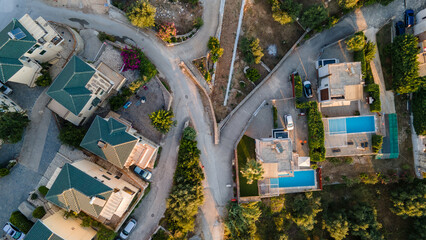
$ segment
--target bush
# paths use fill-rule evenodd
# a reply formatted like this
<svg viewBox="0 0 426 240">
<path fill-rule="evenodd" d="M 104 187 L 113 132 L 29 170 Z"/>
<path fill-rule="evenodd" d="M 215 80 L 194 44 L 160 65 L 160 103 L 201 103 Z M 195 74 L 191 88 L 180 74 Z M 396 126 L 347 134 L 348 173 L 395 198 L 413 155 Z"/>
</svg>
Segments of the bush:
<svg viewBox="0 0 426 240">
<path fill-rule="evenodd" d="M 173 126 L 174 122 L 172 119 L 174 118 L 173 112 L 171 111 L 167 111 L 162 109 L 160 110 L 159 110 L 150 114 L 149 117 L 151 120 L 152 125 L 159 131 L 164 134 L 168 132 L 172 126 Z"/>
<path fill-rule="evenodd" d="M 360 179 L 362 183 L 367 184 L 371 184 L 373 185 L 378 183 L 380 179 L 379 174 L 377 174 L 369 175 L 365 173 L 361 173 L 359 176 L 359 180 Z"/>
<path fill-rule="evenodd" d="M 99 31 L 98 38 L 101 42 L 105 42 L 103 41 L 108 40 L 112 42 L 116 42 L 116 40 L 115 36 L 107 34 L 106 33 L 101 31 L 100 33 Z"/>
<path fill-rule="evenodd" d="M 29 232 L 29 231 L 33 225 L 33 222 L 32 222 L 25 217 L 20 211 L 16 211 L 12 213 L 9 219 L 10 223 L 16 227 L 21 231 L 25 233 L 25 234 Z"/>
<path fill-rule="evenodd" d="M 194 25 L 193 26 L 198 29 L 202 27 L 204 23 L 203 19 L 201 17 L 197 17 L 194 21 Z"/>
<path fill-rule="evenodd" d="M 259 80 L 260 76 L 259 72 L 256 70 L 258 69 L 250 68 L 246 71 L 245 77 L 246 76 L 250 81 L 255 82 L 258 80 Z"/>
<path fill-rule="evenodd" d="M 354 8 L 357 4 L 359 0 L 339 0 L 338 2 L 341 7 L 345 9 L 350 9 Z"/>
<path fill-rule="evenodd" d="M 197 134 L 194 128 L 190 127 L 186 127 L 183 132 L 183 139 L 189 140 L 191 141 L 195 141 Z"/>
<path fill-rule="evenodd" d="M 19 142 L 22 138 L 24 131 L 25 127 L 27 126 L 30 121 L 27 115 L 23 112 L 0 112 L 0 139 L 1 139 L 8 143 L 15 143 Z"/>
<path fill-rule="evenodd" d="M 219 58 L 223 55 L 223 48 L 220 48 L 220 43 L 218 39 L 214 37 L 210 37 L 209 39 L 208 46 L 209 50 L 210 48 L 210 52 L 211 56 L 210 57 L 213 63 L 217 62 Z"/>
<path fill-rule="evenodd" d="M 170 43 L 171 43 L 171 39 L 172 37 L 176 37 L 177 31 L 174 23 L 165 23 L 160 26 L 157 35 L 159 37 L 164 41 Z"/>
<path fill-rule="evenodd" d="M 346 39 L 347 48 L 348 50 L 353 51 L 363 51 L 364 48 L 366 44 L 364 32 L 358 32 L 357 33 L 347 40 Z"/>
<path fill-rule="evenodd" d="M 76 126 L 69 122 L 65 122 L 64 126 L 60 129 L 59 138 L 59 139 L 62 143 L 73 147 L 78 148 L 80 147 L 80 144 L 84 137 L 87 131 L 85 128 Z"/>
<path fill-rule="evenodd" d="M 101 224 L 100 228 L 97 233 L 97 240 L 114 240 L 117 234 L 112 230 L 109 229 L 102 225 Z M 95 221 L 94 221 L 94 222 L 98 223 Z"/>
<path fill-rule="evenodd" d="M 368 105 L 370 106 L 370 111 L 373 112 L 379 112 L 381 111 L 381 107 L 380 92 L 379 85 L 374 83 L 366 86 L 366 90 L 369 94 L 374 100 L 372 104 Z"/>
<path fill-rule="evenodd" d="M 6 176 L 10 174 L 10 170 L 6 168 L 0 168 L 0 177 L 2 177 Z"/>
<path fill-rule="evenodd" d="M 372 137 L 372 149 L 374 153 L 378 153 L 382 148 L 383 140 L 383 136 L 374 134 Z"/>
<path fill-rule="evenodd" d="M 278 120 L 277 108 L 274 106 L 272 107 L 273 115 L 273 123 L 274 129 L 278 128 L 278 124 L 277 120 Z"/>
<path fill-rule="evenodd" d="M 302 8 L 302 4 L 297 3 L 291 0 L 286 0 L 282 1 L 278 0 L 271 0 L 272 10 L 272 15 L 273 19 L 283 25 L 294 21 L 299 15 Z"/>
<path fill-rule="evenodd" d="M 322 116 L 318 109 L 316 102 L 309 102 L 310 107 L 309 107 L 307 112 L 308 126 L 308 130 L 309 142 L 308 142 L 311 161 L 316 162 L 321 162 L 325 160 L 325 156 L 326 150 L 324 144 L 325 140 L 324 139 L 324 126 L 322 120 Z"/>
<path fill-rule="evenodd" d="M 372 42 L 368 41 L 365 46 L 364 48 L 365 60 L 368 63 L 374 59 L 376 51 L 376 44 Z"/>
<path fill-rule="evenodd" d="M 306 28 L 310 28 L 313 29 L 321 25 L 328 17 L 328 13 L 326 9 L 325 9 L 323 5 L 314 5 L 308 9 L 303 13 L 301 18 L 300 21 L 302 25 Z"/>
<path fill-rule="evenodd" d="M 392 46 L 392 62 L 393 78 L 392 85 L 393 83 L 393 88 L 397 93 L 402 94 L 416 92 L 420 88 L 423 83 L 424 86 L 425 82 L 423 78 L 419 78 L 419 63 L 417 60 L 418 49 L 417 46 L 418 42 L 416 37 L 410 34 L 403 34 L 395 37 Z"/>
<path fill-rule="evenodd" d="M 160 229 L 153 235 L 152 234 L 151 240 L 170 240 L 171 238 L 171 236 L 167 234 L 164 230 Z"/>
<path fill-rule="evenodd" d="M 363 50 L 359 51 L 355 51 L 354 54 L 354 61 L 357 62 L 361 62 L 361 69 L 363 78 L 365 78 L 367 74 L 367 63 L 365 59 L 365 54 Z"/>
<path fill-rule="evenodd" d="M 35 200 L 38 199 L 38 195 L 36 193 L 32 193 L 31 196 L 31 200 Z"/>
<path fill-rule="evenodd" d="M 35 209 L 32 214 L 33 217 L 37 219 L 41 219 L 46 213 L 46 211 L 45 211 L 44 207 L 40 206 L 36 208 Z"/>
<path fill-rule="evenodd" d="M 413 94 L 412 104 L 413 120 L 414 129 L 418 135 L 426 135 L 426 120 L 425 122 L 426 116 L 426 110 L 425 112 L 426 106 L 426 89 L 422 87 L 419 91 Z"/>
<path fill-rule="evenodd" d="M 155 22 L 156 8 L 151 5 L 148 1 L 144 0 L 139 0 L 132 5 L 130 9 L 126 14 L 132 24 L 135 26 L 143 28 L 149 27 L 153 27 L 155 24 Z"/>
<path fill-rule="evenodd" d="M 38 189 L 38 190 L 43 197 L 46 196 L 47 192 L 48 194 L 49 189 L 45 186 L 40 186 Z"/>
<path fill-rule="evenodd" d="M 391 200 L 392 204 L 391 211 L 397 215 L 404 218 L 411 217 L 426 217 L 426 203 L 425 199 L 426 193 L 426 185 L 423 180 L 415 180 L 414 183 L 408 183 L 404 182 L 400 183 L 396 189 L 391 192 Z"/>
<path fill-rule="evenodd" d="M 261 59 L 264 55 L 263 50 L 260 46 L 260 40 L 257 38 L 249 38 L 243 37 L 241 41 L 240 47 L 242 52 L 243 52 L 245 60 L 248 64 L 254 64 L 252 63 L 259 64 L 261 60 Z"/>
<path fill-rule="evenodd" d="M 38 77 L 36 81 L 36 85 L 41 86 L 48 86 L 52 83 L 52 79 L 50 75 L 49 69 L 51 65 L 48 63 L 42 63 L 41 66 L 42 66 L 41 73 L 42 75 Z"/>
<path fill-rule="evenodd" d="M 294 82 L 295 94 L 296 98 L 299 98 L 303 96 L 303 89 L 302 80 L 300 76 L 301 75 L 295 75 L 294 78 Z"/>
</svg>

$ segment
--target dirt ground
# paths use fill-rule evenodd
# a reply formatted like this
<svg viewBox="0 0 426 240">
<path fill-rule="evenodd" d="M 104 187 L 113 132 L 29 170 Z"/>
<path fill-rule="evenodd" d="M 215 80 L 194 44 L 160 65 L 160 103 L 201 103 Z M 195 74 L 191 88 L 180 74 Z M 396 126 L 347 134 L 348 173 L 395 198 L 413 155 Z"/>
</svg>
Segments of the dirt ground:
<svg viewBox="0 0 426 240">
<path fill-rule="evenodd" d="M 202 17 L 202 13 L 203 9 L 201 3 L 194 7 L 192 4 L 180 2 L 181 1 L 173 2 L 169 1 L 171 0 L 148 0 L 156 9 L 156 23 L 162 23 L 171 22 L 175 23 L 178 36 L 190 32 L 193 28 L 195 19 Z M 117 7 L 124 11 L 136 1 L 134 0 L 113 0 L 112 4 Z"/>
</svg>

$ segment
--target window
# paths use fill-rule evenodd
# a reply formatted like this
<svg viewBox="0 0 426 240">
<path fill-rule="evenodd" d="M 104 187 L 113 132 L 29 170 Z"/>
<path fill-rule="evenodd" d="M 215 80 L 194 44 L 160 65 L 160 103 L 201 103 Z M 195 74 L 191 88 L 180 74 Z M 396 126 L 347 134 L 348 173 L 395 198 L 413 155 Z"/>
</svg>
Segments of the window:
<svg viewBox="0 0 426 240">
<path fill-rule="evenodd" d="M 40 47 L 40 45 L 36 44 L 34 46 L 30 48 L 30 50 L 26 53 L 31 54 L 36 50 L 36 49 Z"/>
<path fill-rule="evenodd" d="M 40 53 L 40 55 L 44 55 L 46 52 L 46 50 L 42 50 Z"/>
</svg>

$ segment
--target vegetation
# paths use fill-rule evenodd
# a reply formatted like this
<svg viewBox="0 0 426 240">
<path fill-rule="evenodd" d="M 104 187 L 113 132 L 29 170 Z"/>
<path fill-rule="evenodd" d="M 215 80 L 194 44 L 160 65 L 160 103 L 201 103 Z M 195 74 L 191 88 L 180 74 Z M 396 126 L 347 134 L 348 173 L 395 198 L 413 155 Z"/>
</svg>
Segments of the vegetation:
<svg viewBox="0 0 426 240">
<path fill-rule="evenodd" d="M 321 4 L 322 5 L 314 5 L 312 6 L 303 13 L 300 20 L 301 24 L 306 28 L 309 28 L 314 29 L 320 26 L 324 21 L 328 19 L 328 13 L 325 7 Z"/>
<path fill-rule="evenodd" d="M 239 240 L 254 239 L 255 234 L 257 230 L 256 224 L 261 214 L 260 208 L 256 202 L 245 204 L 239 204 L 232 202 L 227 205 L 228 215 L 225 221 L 225 235 L 232 239 Z"/>
<path fill-rule="evenodd" d="M 166 23 L 161 25 L 160 26 L 157 35 L 159 38 L 166 42 L 171 43 L 172 39 L 172 37 L 176 37 L 177 31 L 174 23 Z"/>
<path fill-rule="evenodd" d="M 350 9 L 354 8 L 357 4 L 359 0 L 339 0 L 338 2 L 341 7 L 345 9 Z"/>
<path fill-rule="evenodd" d="M 248 64 L 254 64 L 252 63 L 258 64 L 261 62 L 261 58 L 264 56 L 263 51 L 259 44 L 260 44 L 260 40 L 257 38 L 249 38 L 243 37 L 240 45 L 242 53 L 243 52 L 245 60 Z"/>
<path fill-rule="evenodd" d="M 299 16 L 302 9 L 302 4 L 300 4 L 292 0 L 286 0 L 282 1 L 278 0 L 270 0 L 270 2 L 272 6 L 272 15 L 273 19 L 283 25 L 292 22 L 297 19 L 298 15 Z"/>
<path fill-rule="evenodd" d="M 2 177 L 6 176 L 10 174 L 10 170 L 7 168 L 0 168 L 0 177 Z"/>
<path fill-rule="evenodd" d="M 170 240 L 173 238 L 162 229 L 160 229 L 153 235 L 152 236 L 151 240 Z"/>
<path fill-rule="evenodd" d="M 353 158 L 351 157 L 330 157 L 332 158 L 327 158 L 327 161 L 331 163 L 336 166 L 338 165 L 345 164 L 352 164 L 353 162 Z"/>
<path fill-rule="evenodd" d="M 38 195 L 36 193 L 32 193 L 30 198 L 32 199 L 30 200 L 34 200 L 38 199 Z"/>
<path fill-rule="evenodd" d="M 103 225 L 99 223 L 100 227 L 98 229 L 96 237 L 97 240 L 114 240 L 117 234 L 117 233 L 112 230 L 111 230 L 107 228 Z M 96 222 L 95 220 L 94 222 Z"/>
<path fill-rule="evenodd" d="M 426 106 L 426 88 L 421 88 L 419 91 L 413 94 L 412 106 L 413 118 L 413 122 L 414 128 L 417 134 L 420 135 L 426 135 L 426 120 L 425 122 L 426 116 L 426 110 L 425 112 Z"/>
<path fill-rule="evenodd" d="M 308 130 L 309 142 L 308 142 L 311 160 L 311 161 L 316 162 L 321 162 L 325 160 L 325 154 L 326 150 L 324 146 L 325 141 L 324 136 L 324 126 L 322 120 L 322 116 L 318 109 L 317 102 L 310 101 L 305 103 L 298 106 L 300 108 L 307 108 Z"/>
<path fill-rule="evenodd" d="M 214 37 L 211 37 L 209 38 L 208 47 L 210 50 L 211 57 L 210 58 L 213 63 L 217 62 L 219 58 L 223 55 L 224 49 L 222 48 L 220 48 L 220 43 L 218 39 Z"/>
<path fill-rule="evenodd" d="M 43 218 L 43 217 L 46 213 L 46 212 L 44 208 L 45 207 L 40 206 L 36 208 L 35 209 L 32 214 L 33 217 L 37 219 L 39 219 Z"/>
<path fill-rule="evenodd" d="M 241 172 L 242 176 L 246 178 L 247 180 L 247 184 L 253 184 L 254 181 L 261 180 L 263 177 L 264 171 L 263 167 L 260 162 L 255 161 L 257 160 L 252 159 L 247 161 L 245 166 L 244 166 L 240 172 Z"/>
<path fill-rule="evenodd" d="M 76 126 L 69 122 L 65 122 L 61 129 L 58 137 L 60 141 L 64 144 L 77 148 L 79 148 L 80 144 L 84 137 L 87 131 L 88 130 L 82 127 Z"/>
<path fill-rule="evenodd" d="M 161 109 L 157 111 L 150 114 L 149 117 L 151 120 L 152 125 L 159 131 L 164 134 L 168 132 L 173 125 L 175 125 L 175 121 L 172 120 L 174 117 L 173 113 L 170 109 L 169 111 Z"/>
<path fill-rule="evenodd" d="M 303 230 L 308 231 L 312 230 L 314 227 L 315 222 L 316 224 L 315 218 L 318 213 L 322 211 L 321 206 L 320 198 L 313 196 L 312 192 L 308 192 L 303 195 L 298 195 L 290 205 L 288 211 L 287 218 L 293 221 L 297 226 Z"/>
<path fill-rule="evenodd" d="M 346 237 L 349 233 L 349 223 L 345 212 L 341 210 L 336 211 L 329 213 L 324 214 L 325 226 L 326 230 L 329 232 L 330 236 L 336 240 L 342 240 L 346 238 Z"/>
<path fill-rule="evenodd" d="M 410 230 L 409 239 L 411 240 L 426 239 L 426 226 L 425 221 L 426 223 L 426 217 L 421 217 L 423 218 L 415 218 L 413 224 L 411 232 Z"/>
<path fill-rule="evenodd" d="M 258 80 L 259 80 L 260 76 L 259 71 L 258 73 L 257 69 L 253 68 L 249 68 L 246 72 L 245 76 L 250 80 L 250 81 L 255 82 Z"/>
<path fill-rule="evenodd" d="M 15 143 L 19 142 L 22 138 L 24 131 L 25 127 L 29 124 L 30 120 L 29 120 L 27 115 L 23 112 L 0 112 L 0 139 L 4 140 L 6 142 L 11 143 Z"/>
<path fill-rule="evenodd" d="M 356 62 L 360 62 L 361 64 L 361 69 L 362 75 L 364 78 L 367 74 L 367 63 L 365 58 L 365 54 L 363 50 L 359 51 L 354 51 L 354 61 Z"/>
<path fill-rule="evenodd" d="M 273 123 L 274 129 L 278 128 L 278 124 L 277 120 L 278 121 L 277 109 L 274 105 L 272 108 L 273 114 Z"/>
<path fill-rule="evenodd" d="M 364 240 L 368 240 L 372 239 L 376 240 L 384 239 L 383 236 L 379 230 L 383 227 L 377 220 L 377 210 L 369 205 L 367 204 L 361 203 L 356 205 L 349 211 L 348 218 L 351 223 L 351 227 L 352 235 L 360 238 Z"/>
<path fill-rule="evenodd" d="M 198 208 L 203 204 L 204 199 L 202 181 L 204 179 L 204 175 L 200 166 L 199 155 L 200 157 L 200 151 L 197 147 L 197 143 L 195 140 L 181 139 L 178 155 L 178 162 L 174 177 L 174 184 L 170 195 L 167 201 L 166 217 L 168 225 L 168 229 L 171 230 L 175 237 L 179 238 L 183 238 L 188 232 L 193 230 L 195 223 L 195 217 L 198 212 Z"/>
<path fill-rule="evenodd" d="M 194 128 L 190 127 L 186 127 L 183 132 L 183 134 L 182 138 L 186 140 L 193 141 L 197 140 L 196 139 L 196 136 L 197 134 Z"/>
<path fill-rule="evenodd" d="M 41 73 L 42 75 L 38 77 L 35 83 L 39 86 L 48 86 L 52 83 L 52 79 L 50 75 L 49 69 L 51 65 L 51 64 L 47 63 L 41 63 L 40 65 L 42 66 Z"/>
<path fill-rule="evenodd" d="M 111 110 L 115 111 L 122 107 L 127 101 L 133 93 L 130 89 L 126 87 L 122 87 L 121 92 L 114 96 L 110 98 L 109 102 L 111 109 Z"/>
<path fill-rule="evenodd" d="M 245 178 L 240 171 L 246 164 L 250 159 L 256 159 L 255 146 L 255 140 L 245 135 L 244 135 L 240 141 L 237 146 L 238 168 L 237 170 L 239 178 L 240 194 L 241 197 L 254 196 L 258 196 L 258 191 L 257 180 L 253 180 L 253 184 L 248 184 L 248 179 Z"/>
<path fill-rule="evenodd" d="M 38 189 L 38 190 L 43 197 L 46 196 L 47 192 L 48 194 L 49 189 L 45 186 L 40 186 Z"/>
<path fill-rule="evenodd" d="M 370 106 L 370 111 L 373 112 L 380 112 L 381 110 L 380 90 L 379 85 L 374 83 L 373 83 L 369 84 L 368 84 L 365 89 L 374 100 L 369 106 Z M 370 71 L 371 73 L 371 70 Z"/>
<path fill-rule="evenodd" d="M 353 51 L 362 51 L 366 45 L 365 36 L 363 32 L 361 31 L 355 34 L 350 38 L 347 41 L 346 39 L 347 48 L 348 50 Z"/>
<path fill-rule="evenodd" d="M 372 137 L 372 149 L 374 153 L 378 153 L 382 148 L 383 140 L 383 136 L 374 134 Z"/>
<path fill-rule="evenodd" d="M 426 217 L 426 184 L 420 180 L 416 180 L 413 184 L 405 185 L 404 187 L 400 187 L 391 192 L 391 200 L 392 204 L 391 211 L 397 215 L 404 218 L 411 217 Z"/>
<path fill-rule="evenodd" d="M 368 63 L 374 59 L 376 52 L 376 44 L 370 41 L 368 41 L 365 45 L 364 49 L 365 61 Z"/>
<path fill-rule="evenodd" d="M 404 34 L 394 38 L 392 49 L 392 58 L 393 80 L 393 88 L 397 93 L 402 94 L 416 92 L 421 86 L 425 84 L 425 80 L 419 77 L 419 63 L 417 60 L 417 55 L 418 51 L 417 46 L 418 42 L 416 37 L 410 34 Z"/>
<path fill-rule="evenodd" d="M 204 22 L 202 18 L 201 17 L 197 17 L 194 21 L 194 27 L 197 29 L 201 28 L 203 26 Z"/>
<path fill-rule="evenodd" d="M 25 217 L 20 211 L 16 211 L 12 213 L 9 219 L 9 222 L 16 227 L 21 231 L 25 233 L 25 234 L 29 232 L 29 231 L 33 225 L 33 222 L 32 222 Z"/>
<path fill-rule="evenodd" d="M 135 26 L 143 28 L 149 27 L 153 27 L 155 24 L 155 22 L 156 8 L 150 4 L 147 0 L 140 0 L 135 2 L 132 6 L 127 12 L 127 16 L 132 24 Z"/>
<path fill-rule="evenodd" d="M 295 97 L 297 98 L 301 98 L 303 95 L 303 89 L 302 80 L 300 76 L 301 75 L 295 75 L 294 78 Z"/>
<path fill-rule="evenodd" d="M 100 33 L 99 31 L 98 38 L 101 42 L 105 42 L 103 41 L 108 40 L 112 42 L 116 42 L 116 37 L 112 35 L 106 34 L 106 33 L 101 31 Z"/>
</svg>

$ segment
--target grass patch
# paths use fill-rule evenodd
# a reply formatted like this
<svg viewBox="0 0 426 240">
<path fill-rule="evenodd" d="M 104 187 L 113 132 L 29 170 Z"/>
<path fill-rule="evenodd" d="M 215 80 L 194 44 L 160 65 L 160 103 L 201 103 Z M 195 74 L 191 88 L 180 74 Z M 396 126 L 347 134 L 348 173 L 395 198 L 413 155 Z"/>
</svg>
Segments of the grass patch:
<svg viewBox="0 0 426 240">
<path fill-rule="evenodd" d="M 239 167 L 238 171 L 239 179 L 240 195 L 241 197 L 254 196 L 258 196 L 258 186 L 257 181 L 253 181 L 253 183 L 251 184 L 247 184 L 247 179 L 243 177 L 240 171 L 245 165 L 249 159 L 254 159 L 256 158 L 255 153 L 255 140 L 245 135 L 244 135 L 239 143 L 237 147 L 238 163 L 238 167 Z"/>
<path fill-rule="evenodd" d="M 392 90 L 392 65 L 391 52 L 389 48 L 391 43 L 391 33 L 392 23 L 390 22 L 382 27 L 377 33 L 376 35 L 377 45 L 379 53 L 382 70 L 385 83 L 386 90 Z"/>
</svg>

